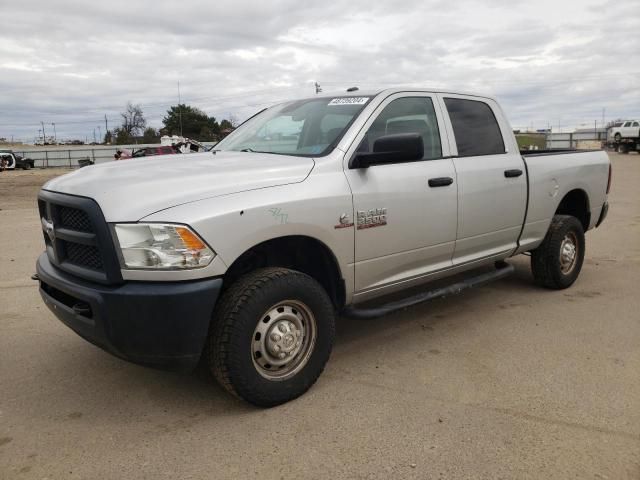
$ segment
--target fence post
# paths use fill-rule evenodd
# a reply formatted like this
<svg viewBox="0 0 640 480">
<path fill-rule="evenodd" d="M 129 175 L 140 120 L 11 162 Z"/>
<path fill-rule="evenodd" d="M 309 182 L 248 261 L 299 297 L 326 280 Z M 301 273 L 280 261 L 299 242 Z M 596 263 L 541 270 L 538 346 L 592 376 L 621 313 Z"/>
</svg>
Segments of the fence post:
<svg viewBox="0 0 640 480">
<path fill-rule="evenodd" d="M 92 158 L 95 165 L 95 150 L 93 149 L 91 149 Z"/>
<path fill-rule="evenodd" d="M 48 159 L 48 152 L 49 151 L 45 150 L 45 162 L 46 168 L 49 168 Z"/>
<path fill-rule="evenodd" d="M 71 150 L 68 150 L 69 167 L 70 168 L 72 168 L 71 155 Z"/>
</svg>

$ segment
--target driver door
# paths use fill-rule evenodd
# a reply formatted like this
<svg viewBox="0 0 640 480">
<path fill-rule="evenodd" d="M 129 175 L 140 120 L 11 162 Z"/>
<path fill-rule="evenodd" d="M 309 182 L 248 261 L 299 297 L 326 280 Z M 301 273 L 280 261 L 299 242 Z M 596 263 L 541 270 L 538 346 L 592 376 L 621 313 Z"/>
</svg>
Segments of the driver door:
<svg viewBox="0 0 640 480">
<path fill-rule="evenodd" d="M 451 266 L 455 244 L 457 220 L 457 185 L 454 167 L 449 155 L 443 118 L 436 99 L 430 93 L 416 93 L 393 94 L 382 103 L 361 130 L 347 153 L 346 159 L 351 159 L 357 151 L 371 151 L 376 139 L 386 135 L 405 133 L 419 133 L 423 140 L 425 156 L 418 161 L 390 163 L 362 168 L 352 168 L 345 164 L 345 174 L 352 189 L 355 218 L 355 290 L 354 300 L 359 301 L 371 296 L 403 288 L 409 283 L 417 283 L 430 273 Z"/>
</svg>

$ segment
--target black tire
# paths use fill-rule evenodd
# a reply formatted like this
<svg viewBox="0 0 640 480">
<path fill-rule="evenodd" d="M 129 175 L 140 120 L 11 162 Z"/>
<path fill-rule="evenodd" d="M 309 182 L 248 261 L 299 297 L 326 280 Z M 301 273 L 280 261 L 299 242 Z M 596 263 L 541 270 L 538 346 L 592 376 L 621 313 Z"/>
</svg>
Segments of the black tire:
<svg viewBox="0 0 640 480">
<path fill-rule="evenodd" d="M 629 152 L 629 150 L 627 146 L 623 144 L 622 144 L 618 146 L 618 153 L 623 154 L 628 154 Z"/>
<path fill-rule="evenodd" d="M 310 276 L 297 271 L 281 268 L 263 268 L 241 277 L 224 293 L 214 312 L 207 349 L 209 368 L 217 380 L 226 390 L 252 404 L 262 407 L 272 407 L 294 399 L 306 392 L 320 376 L 330 355 L 335 335 L 335 319 L 334 308 L 324 288 Z M 274 330 L 281 326 L 275 321 L 262 336 L 257 330 L 272 320 L 269 314 L 282 305 L 286 305 L 288 309 L 306 319 L 306 330 L 302 329 L 302 339 L 294 345 L 302 344 L 294 358 L 300 363 L 291 362 L 291 366 L 281 367 L 287 369 L 297 365 L 298 370 L 284 371 L 286 376 L 276 379 L 264 375 L 278 375 L 278 370 L 267 370 L 271 365 L 261 365 L 270 354 L 265 343 L 284 330 Z M 281 322 L 286 322 L 286 311 Z M 315 325 L 313 336 L 311 324 Z M 293 302 L 294 308 L 287 306 Z M 263 357 L 261 348 L 266 352 Z M 305 318 L 302 311 L 308 313 Z"/>
<path fill-rule="evenodd" d="M 620 133 L 616 133 L 614 136 L 614 138 L 616 142 L 620 142 L 621 138 L 621 134 Z"/>
<path fill-rule="evenodd" d="M 531 252 L 531 266 L 535 282 L 541 286 L 552 289 L 565 289 L 572 285 L 579 275 L 584 260 L 585 248 L 585 238 L 582 224 L 577 218 L 567 215 L 555 215 L 543 242 L 539 247 Z M 563 249 L 569 243 L 569 254 L 571 250 L 571 243 L 575 246 L 574 260 L 569 264 L 570 254 L 562 255 Z"/>
</svg>

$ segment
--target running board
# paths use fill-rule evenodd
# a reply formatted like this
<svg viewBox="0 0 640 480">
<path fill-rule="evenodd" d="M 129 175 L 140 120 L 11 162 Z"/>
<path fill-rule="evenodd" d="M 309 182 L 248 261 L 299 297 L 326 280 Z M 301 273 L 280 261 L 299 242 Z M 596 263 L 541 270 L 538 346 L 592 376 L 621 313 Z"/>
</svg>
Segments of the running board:
<svg viewBox="0 0 640 480">
<path fill-rule="evenodd" d="M 342 311 L 342 315 L 352 318 L 361 319 L 370 319 L 380 317 L 402 309 L 416 305 L 434 299 L 460 293 L 465 290 L 483 285 L 492 281 L 501 279 L 513 273 L 515 269 L 513 265 L 508 264 L 504 262 L 496 262 L 496 270 L 478 275 L 453 284 L 449 286 L 421 293 L 401 300 L 395 301 L 373 308 L 366 308 L 360 309 L 353 306 L 349 306 Z"/>
</svg>

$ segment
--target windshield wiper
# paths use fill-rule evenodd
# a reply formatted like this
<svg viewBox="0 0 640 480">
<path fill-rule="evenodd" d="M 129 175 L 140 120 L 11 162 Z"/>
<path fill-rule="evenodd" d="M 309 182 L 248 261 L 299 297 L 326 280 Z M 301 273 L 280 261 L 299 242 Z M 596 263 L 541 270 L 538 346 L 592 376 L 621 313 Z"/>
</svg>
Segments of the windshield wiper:
<svg viewBox="0 0 640 480">
<path fill-rule="evenodd" d="M 251 148 L 247 147 L 240 150 L 238 151 L 243 152 L 257 153 L 272 154 L 277 154 L 277 152 L 267 151 L 261 151 L 255 150 Z"/>
</svg>

